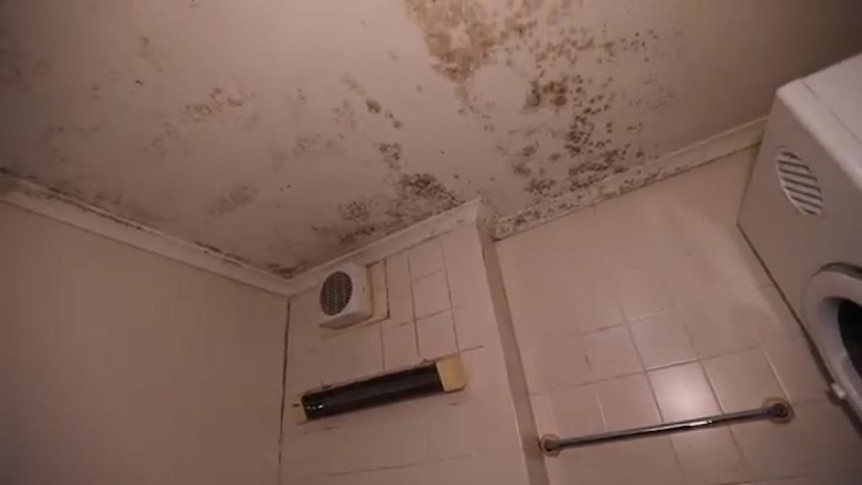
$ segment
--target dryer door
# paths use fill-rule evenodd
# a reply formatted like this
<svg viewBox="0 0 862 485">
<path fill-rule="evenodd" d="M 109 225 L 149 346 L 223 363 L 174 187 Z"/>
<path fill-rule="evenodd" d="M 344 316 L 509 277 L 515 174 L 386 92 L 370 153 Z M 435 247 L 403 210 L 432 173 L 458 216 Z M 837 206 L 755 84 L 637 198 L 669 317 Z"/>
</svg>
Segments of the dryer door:
<svg viewBox="0 0 862 485">
<path fill-rule="evenodd" d="M 804 304 L 805 325 L 836 383 L 857 415 L 862 417 L 862 359 L 862 270 L 845 265 L 834 265 L 826 268 L 811 279 L 807 285 Z"/>
</svg>

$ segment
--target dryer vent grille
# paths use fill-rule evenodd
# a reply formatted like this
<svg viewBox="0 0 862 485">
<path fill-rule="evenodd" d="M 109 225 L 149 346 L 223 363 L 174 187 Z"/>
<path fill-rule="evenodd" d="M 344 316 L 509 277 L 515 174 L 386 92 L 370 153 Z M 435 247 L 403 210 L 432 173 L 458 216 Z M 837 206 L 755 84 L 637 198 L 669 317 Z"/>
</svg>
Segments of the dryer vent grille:
<svg viewBox="0 0 862 485">
<path fill-rule="evenodd" d="M 804 214 L 816 216 L 820 215 L 823 209 L 823 196 L 818 180 L 806 162 L 794 153 L 786 149 L 781 149 L 776 160 L 776 168 L 781 187 L 791 204 L 800 212 Z"/>
</svg>

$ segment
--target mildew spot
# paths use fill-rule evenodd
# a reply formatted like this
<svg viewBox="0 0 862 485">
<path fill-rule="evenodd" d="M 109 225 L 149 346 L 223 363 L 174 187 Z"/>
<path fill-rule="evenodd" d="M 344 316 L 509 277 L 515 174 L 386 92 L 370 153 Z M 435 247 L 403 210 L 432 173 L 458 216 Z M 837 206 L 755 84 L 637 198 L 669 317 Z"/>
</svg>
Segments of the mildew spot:
<svg viewBox="0 0 862 485">
<path fill-rule="evenodd" d="M 460 199 L 444 186 L 434 175 L 427 173 L 416 173 L 414 174 L 404 174 L 400 176 L 396 184 L 396 189 L 401 199 L 408 200 L 414 200 L 433 203 L 436 206 L 444 210 L 452 208 L 460 203 Z"/>
<path fill-rule="evenodd" d="M 539 179 L 533 178 L 526 184 L 525 191 L 535 197 L 540 197 L 548 194 L 557 182 L 555 180 L 547 179 Z"/>
<path fill-rule="evenodd" d="M 219 116 L 228 110 L 243 107 L 252 97 L 244 95 L 234 96 L 226 94 L 221 88 L 214 88 L 209 95 L 206 101 L 190 104 L 183 108 L 183 114 L 192 121 L 199 123 L 208 121 Z"/>
<path fill-rule="evenodd" d="M 392 112 L 391 112 L 387 110 L 384 114 L 384 115 L 392 124 L 394 128 L 399 129 L 403 127 L 403 122 L 395 117 Z"/>
<path fill-rule="evenodd" d="M 393 183 L 394 196 L 379 196 L 372 199 L 362 199 L 339 206 L 339 215 L 344 224 L 331 227 L 314 227 L 313 230 L 321 237 L 335 240 L 342 249 L 367 243 L 370 239 L 382 236 L 410 225 L 463 203 L 463 199 L 450 190 L 434 176 L 428 173 L 399 174 Z"/>
<path fill-rule="evenodd" d="M 300 261 L 299 263 L 288 266 L 276 263 L 267 263 L 264 267 L 271 272 L 276 274 L 284 278 L 290 278 L 300 273 L 308 268 L 309 264 L 304 261 Z"/>
<path fill-rule="evenodd" d="M 376 99 L 368 95 L 365 88 L 360 85 L 357 81 L 350 77 L 345 77 L 343 81 L 351 91 L 363 98 L 368 112 L 377 115 L 381 115 L 387 119 L 397 130 L 403 127 L 403 122 L 398 119 L 391 111 L 385 110 L 380 102 Z"/>
<path fill-rule="evenodd" d="M 543 83 L 537 80 L 531 82 L 530 88 L 524 103 L 524 110 L 530 110 L 541 107 L 561 108 L 567 104 L 569 100 L 569 93 L 568 78 L 565 76 L 558 80 L 554 80 Z"/>
<path fill-rule="evenodd" d="M 188 151 L 188 146 L 185 137 L 173 123 L 169 122 L 163 122 L 157 134 L 151 138 L 149 144 L 150 148 L 155 154 L 158 159 L 162 160 L 166 160 L 172 152 L 177 150 Z"/>
<path fill-rule="evenodd" d="M 338 207 L 338 211 L 340 216 L 343 220 L 362 223 L 363 222 L 367 222 L 371 216 L 371 209 L 369 201 L 354 201 L 349 203 L 340 205 Z"/>
<path fill-rule="evenodd" d="M 230 192 L 217 200 L 207 211 L 210 215 L 218 217 L 224 216 L 236 210 L 253 202 L 258 197 L 258 190 L 245 184 L 234 189 Z"/>
<path fill-rule="evenodd" d="M 380 103 L 376 100 L 372 98 L 366 98 L 366 105 L 368 110 L 373 113 L 380 113 L 382 108 L 381 107 Z"/>
<path fill-rule="evenodd" d="M 378 150 L 383 157 L 383 161 L 390 170 L 401 170 L 402 148 L 401 144 L 396 142 L 397 143 L 378 143 L 377 146 Z"/>
<path fill-rule="evenodd" d="M 553 110 L 566 124 L 545 118 L 523 128 L 498 142 L 498 148 L 515 176 L 525 179 L 524 189 L 538 199 L 546 199 L 568 191 L 586 188 L 609 176 L 626 171 L 626 161 L 638 159 L 629 152 L 639 149 L 613 135 L 617 130 L 612 121 L 611 114 L 618 96 L 613 77 L 588 78 L 571 68 L 560 73 L 560 65 L 577 65 L 582 60 L 593 64 L 614 63 L 626 55 L 626 61 L 639 62 L 644 56 L 641 52 L 648 47 L 646 37 L 659 38 L 655 32 L 621 36 L 610 35 L 606 26 L 595 29 L 573 26 L 576 1 L 549 2 L 542 0 L 510 0 L 507 4 L 508 12 L 501 15 L 489 15 L 480 0 L 405 0 L 410 18 L 421 30 L 428 50 L 434 60 L 434 69 L 455 84 L 455 96 L 463 104 L 458 113 L 473 115 L 481 124 L 483 130 L 496 131 L 493 103 L 472 92 L 470 84 L 478 71 L 484 67 L 501 61 L 529 81 L 522 107 L 524 116 L 532 116 L 541 110 Z M 552 179 L 543 174 L 551 169 L 551 164 L 556 165 L 555 173 L 565 172 L 565 183 L 538 183 Z M 542 147 L 552 154 L 539 161 L 536 153 L 541 136 Z M 526 150 L 516 148 L 525 144 L 534 148 Z M 543 14 L 546 22 L 539 27 Z"/>
<path fill-rule="evenodd" d="M 150 38 L 145 35 L 139 35 L 138 37 L 136 51 L 138 57 L 153 67 L 156 71 L 161 72 L 163 71 L 161 64 L 157 57 Z"/>
<path fill-rule="evenodd" d="M 69 180 L 63 180 L 51 187 L 44 187 L 35 178 L 8 167 L 0 167 L 0 174 L 8 176 L 7 178 L 0 177 L 0 193 L 18 191 L 30 197 L 47 200 L 56 201 L 72 206 L 82 211 L 125 227 L 146 232 L 153 230 L 144 224 L 152 225 L 157 219 L 128 203 L 123 201 L 122 194 L 115 194 L 101 193 L 94 196 L 77 188 Z M 109 201 L 123 204 L 114 208 L 104 206 Z M 33 185 L 21 183 L 28 182 Z"/>
<path fill-rule="evenodd" d="M 510 159 L 509 164 L 513 173 L 517 176 L 525 178 L 531 176 L 533 172 L 529 164 L 538 150 L 538 143 L 536 142 L 523 147 Z"/>
<path fill-rule="evenodd" d="M 433 68 L 442 75 L 456 83 L 462 84 L 467 82 L 477 71 L 491 60 L 498 39 L 490 18 L 482 3 L 476 0 L 405 0 L 409 17 L 421 28 L 428 52 L 437 60 Z"/>
<path fill-rule="evenodd" d="M 332 109 L 333 116 L 333 120 L 337 126 L 341 128 L 340 134 L 339 132 L 337 136 L 338 140 L 343 140 L 347 138 L 348 134 L 356 132 L 358 127 L 358 122 L 356 114 L 351 104 L 348 100 L 342 100 L 341 104 Z"/>
</svg>

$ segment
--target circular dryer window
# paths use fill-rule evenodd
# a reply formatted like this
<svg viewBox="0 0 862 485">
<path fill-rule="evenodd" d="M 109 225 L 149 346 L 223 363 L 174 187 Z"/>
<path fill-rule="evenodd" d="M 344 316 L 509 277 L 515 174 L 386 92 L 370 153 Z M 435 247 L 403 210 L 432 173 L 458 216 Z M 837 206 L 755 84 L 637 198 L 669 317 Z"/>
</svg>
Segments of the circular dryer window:
<svg viewBox="0 0 862 485">
<path fill-rule="evenodd" d="M 862 306 L 853 301 L 846 299 L 839 299 L 837 305 L 837 312 L 836 317 L 839 328 L 842 341 L 853 366 L 858 373 L 862 376 Z"/>
<path fill-rule="evenodd" d="M 811 278 L 806 286 L 803 304 L 804 310 L 803 324 L 834 381 L 833 389 L 838 396 L 846 400 L 858 415 L 862 418 L 862 270 L 845 264 L 828 266 Z"/>
</svg>

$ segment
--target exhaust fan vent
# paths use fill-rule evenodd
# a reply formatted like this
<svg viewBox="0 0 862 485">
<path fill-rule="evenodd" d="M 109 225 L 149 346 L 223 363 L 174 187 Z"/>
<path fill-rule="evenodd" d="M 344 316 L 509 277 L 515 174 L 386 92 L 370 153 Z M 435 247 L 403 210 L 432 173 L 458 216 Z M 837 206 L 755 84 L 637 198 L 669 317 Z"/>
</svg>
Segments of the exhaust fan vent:
<svg viewBox="0 0 862 485">
<path fill-rule="evenodd" d="M 776 160 L 777 173 L 782 190 L 792 205 L 801 213 L 818 217 L 822 212 L 824 203 L 819 181 L 807 163 L 789 149 L 781 149 Z"/>
<path fill-rule="evenodd" d="M 338 271 L 331 274 L 327 277 L 322 286 L 320 293 L 320 303 L 321 309 L 326 316 L 334 316 L 341 312 L 346 308 L 352 297 L 353 287 L 352 281 L 349 275 L 341 271 Z"/>
<path fill-rule="evenodd" d="M 373 314 L 372 293 L 369 280 L 369 272 L 367 268 L 353 263 L 347 263 L 328 274 L 319 288 L 320 325 L 330 329 L 340 329 L 360 322 L 369 318 Z"/>
</svg>

